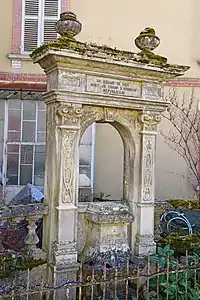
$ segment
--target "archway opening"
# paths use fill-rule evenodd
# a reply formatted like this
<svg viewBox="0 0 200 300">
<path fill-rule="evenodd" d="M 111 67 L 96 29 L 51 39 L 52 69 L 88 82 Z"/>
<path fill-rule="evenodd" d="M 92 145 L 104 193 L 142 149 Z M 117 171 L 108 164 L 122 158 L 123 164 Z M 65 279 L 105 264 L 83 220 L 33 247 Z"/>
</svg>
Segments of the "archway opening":
<svg viewBox="0 0 200 300">
<path fill-rule="evenodd" d="M 122 139 L 117 131 L 111 124 L 107 123 L 96 123 L 96 132 L 94 160 L 94 196 L 97 197 L 99 196 L 106 199 L 118 200 L 122 199 L 123 195 L 123 168 L 124 152 Z"/>
<path fill-rule="evenodd" d="M 85 131 L 81 139 L 79 149 L 79 202 L 86 202 L 106 200 L 121 200 L 123 196 L 123 172 L 124 152 L 124 148 L 122 140 L 117 130 L 110 123 L 92 123 Z"/>
</svg>

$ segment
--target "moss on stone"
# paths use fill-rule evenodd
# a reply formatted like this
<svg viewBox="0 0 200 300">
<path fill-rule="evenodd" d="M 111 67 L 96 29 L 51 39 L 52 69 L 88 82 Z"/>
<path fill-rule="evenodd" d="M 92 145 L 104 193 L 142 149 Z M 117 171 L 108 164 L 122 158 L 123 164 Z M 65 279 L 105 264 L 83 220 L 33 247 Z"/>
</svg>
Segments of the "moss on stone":
<svg viewBox="0 0 200 300">
<path fill-rule="evenodd" d="M 161 68 L 166 71 L 173 72 L 183 73 L 189 69 L 189 67 L 185 66 L 171 65 L 167 64 L 167 58 L 155 54 L 149 50 L 143 50 L 139 53 L 135 53 L 130 51 L 122 50 L 110 47 L 106 45 L 99 46 L 94 43 L 85 43 L 78 41 L 73 38 L 65 37 L 61 37 L 56 40 L 51 42 L 48 42 L 35 49 L 30 55 L 34 61 L 37 61 L 37 57 L 44 54 L 47 50 L 64 51 L 68 51 L 76 53 L 80 55 L 85 55 L 85 56 L 101 58 L 106 59 L 112 59 L 120 61 L 141 63 L 140 64 L 153 66 Z"/>
<path fill-rule="evenodd" d="M 170 245 L 171 247 L 175 252 L 176 256 L 180 256 L 185 255 L 186 251 L 190 249 L 191 249 L 192 246 L 200 244 L 200 237 L 196 235 L 189 235 L 185 238 L 181 237 L 178 233 L 173 233 L 164 238 L 161 238 L 158 242 L 158 246 L 165 247 L 163 246 Z"/>
<path fill-rule="evenodd" d="M 196 209 L 200 209 L 200 200 L 171 200 L 173 199 L 167 201 L 176 209 L 189 210 Z"/>
<path fill-rule="evenodd" d="M 21 252 L 17 253 L 13 251 L 9 251 L 3 254 L 1 254 L 0 259 L 0 263 L 1 267 L 0 272 L 0 278 L 4 278 L 9 276 L 13 273 L 17 271 L 24 271 L 30 269 L 30 270 L 46 263 L 46 261 L 39 259 L 37 260 L 30 257 L 29 257 L 24 249 L 23 248 Z"/>
<path fill-rule="evenodd" d="M 148 50 L 142 50 L 140 53 L 141 59 L 140 59 L 142 63 L 142 61 L 146 61 L 148 63 L 159 65 L 161 66 L 166 64 L 167 62 L 167 58 L 162 56 L 157 55 L 152 52 Z"/>
<path fill-rule="evenodd" d="M 80 42 L 72 38 L 62 37 L 52 42 L 48 42 L 35 49 L 30 56 L 32 57 L 44 51 L 49 50 L 69 50 L 77 53 L 82 55 L 86 54 L 87 55 L 94 56 L 100 54 L 106 55 L 110 57 L 116 57 L 122 60 L 130 59 L 141 63 L 148 64 L 161 65 L 166 63 L 167 59 L 161 56 L 156 55 L 150 51 L 142 51 L 138 54 L 130 51 L 122 50 L 116 48 L 112 48 L 105 45 L 99 46 L 93 43 L 89 44 Z"/>
<path fill-rule="evenodd" d="M 81 42 L 79 42 L 72 38 L 66 37 L 61 37 L 54 41 L 45 43 L 39 47 L 34 50 L 30 56 L 36 55 L 46 50 L 69 50 L 77 52 L 83 54 L 86 50 L 86 44 Z"/>
</svg>

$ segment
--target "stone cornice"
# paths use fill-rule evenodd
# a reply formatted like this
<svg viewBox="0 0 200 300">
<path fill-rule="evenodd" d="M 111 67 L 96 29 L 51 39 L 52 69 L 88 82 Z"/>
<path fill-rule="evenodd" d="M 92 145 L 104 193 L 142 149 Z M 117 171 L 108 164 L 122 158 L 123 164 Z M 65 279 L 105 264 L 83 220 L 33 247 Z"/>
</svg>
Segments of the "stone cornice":
<svg viewBox="0 0 200 300">
<path fill-rule="evenodd" d="M 67 67 L 79 69 L 83 71 L 87 70 L 91 70 L 96 71 L 100 73 L 103 71 L 107 73 L 111 73 L 121 75 L 127 76 L 130 78 L 137 78 L 142 80 L 147 79 L 154 81 L 160 82 L 164 82 L 172 79 L 178 76 L 183 75 L 185 71 L 187 71 L 189 67 L 185 66 L 171 65 L 167 64 L 162 66 L 150 64 L 141 63 L 134 59 L 129 59 L 125 57 L 125 59 L 109 56 L 104 53 L 100 56 L 90 55 L 87 54 L 81 55 L 78 53 L 68 50 L 57 50 L 51 49 L 51 47 L 46 45 L 46 48 L 41 45 L 41 51 L 33 52 L 31 55 L 34 63 L 39 63 L 44 70 L 48 73 L 55 67 Z"/>
</svg>

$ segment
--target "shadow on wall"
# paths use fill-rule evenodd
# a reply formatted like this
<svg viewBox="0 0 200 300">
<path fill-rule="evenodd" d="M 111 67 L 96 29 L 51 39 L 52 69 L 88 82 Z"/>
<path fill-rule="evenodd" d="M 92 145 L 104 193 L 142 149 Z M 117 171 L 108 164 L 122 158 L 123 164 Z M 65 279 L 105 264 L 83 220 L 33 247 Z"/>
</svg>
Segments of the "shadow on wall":
<svg viewBox="0 0 200 300">
<path fill-rule="evenodd" d="M 194 199 L 194 191 L 191 185 L 188 180 L 189 172 L 188 168 L 185 162 L 181 156 L 177 154 L 177 152 L 171 149 L 164 141 L 164 139 L 160 132 L 157 137 L 156 152 L 155 182 L 155 195 L 157 200 L 162 200 L 162 201 L 170 199 Z M 170 129 L 170 125 L 165 119 L 161 119 L 163 120 L 159 126 L 159 131 L 166 131 Z"/>
<path fill-rule="evenodd" d="M 102 192 L 105 196 L 110 195 L 113 200 L 120 200 L 123 196 L 123 168 L 124 152 L 122 139 L 116 129 L 111 125 L 107 123 L 96 124 L 95 154 L 94 161 L 94 195 L 99 196 Z"/>
</svg>

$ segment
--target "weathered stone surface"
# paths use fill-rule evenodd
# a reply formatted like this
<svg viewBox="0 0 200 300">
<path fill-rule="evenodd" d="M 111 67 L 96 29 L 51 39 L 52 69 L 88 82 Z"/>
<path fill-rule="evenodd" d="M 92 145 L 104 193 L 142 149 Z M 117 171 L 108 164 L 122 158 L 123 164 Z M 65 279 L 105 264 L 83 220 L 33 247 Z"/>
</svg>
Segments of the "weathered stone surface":
<svg viewBox="0 0 200 300">
<path fill-rule="evenodd" d="M 90 203 L 85 213 L 85 217 L 87 220 L 88 228 L 85 246 L 80 256 L 82 261 L 91 261 L 94 263 L 98 263 L 102 264 L 105 254 L 114 266 L 114 263 L 122 264 L 126 263 L 130 253 L 127 230 L 128 226 L 134 219 L 133 215 L 129 212 L 129 208 L 122 204 L 110 201 L 112 202 Z"/>
<path fill-rule="evenodd" d="M 37 247 L 38 242 L 41 241 L 36 233 L 36 229 L 38 225 L 38 221 L 42 222 L 43 217 L 48 214 L 48 206 L 40 203 L 40 204 L 14 205 L 15 206 L 4 207 L 0 208 L 0 225 L 2 225 L 0 229 L 0 247 L 7 249 L 15 250 L 21 250 L 24 246 L 27 251 L 27 255 L 37 260 L 40 259 L 46 259 L 46 253 L 42 250 Z"/>
<path fill-rule="evenodd" d="M 131 80 L 127 78 L 123 80 L 110 77 L 103 77 L 77 73 L 62 70 L 58 70 L 58 74 L 52 72 L 49 76 L 47 85 L 51 85 L 52 89 L 64 92 L 66 91 L 71 92 L 89 94 L 97 95 L 114 96 L 118 98 L 119 96 L 125 99 L 133 98 L 147 100 L 164 101 L 163 94 L 163 89 L 162 84 L 154 83 L 142 83 L 138 81 Z M 58 75 L 59 80 L 55 79 Z M 121 99 L 117 101 L 121 101 Z"/>
<path fill-rule="evenodd" d="M 14 290 L 19 293 L 18 296 L 14 297 L 19 298 L 23 300 L 27 299 L 27 294 L 26 296 L 27 289 L 27 285 L 29 285 L 29 289 L 35 291 L 35 294 L 30 294 L 29 297 L 30 300 L 37 300 L 40 296 L 40 290 L 45 288 L 43 287 L 48 283 L 47 276 L 47 263 L 40 265 L 31 269 L 23 271 L 17 271 L 17 274 L 15 273 L 8 277 L 1 278 L 0 290 L 1 298 L 2 299 L 8 299 L 8 296 L 3 297 L 4 294 L 11 294 L 12 288 L 15 286 L 19 287 L 18 288 Z"/>
<path fill-rule="evenodd" d="M 113 224 L 118 223 L 128 223 L 133 222 L 134 218 L 132 214 L 130 212 L 129 207 L 126 206 L 122 204 L 114 202 L 115 201 L 110 201 L 108 202 L 90 203 L 87 209 L 85 214 L 85 218 L 93 221 L 96 223 L 105 223 L 103 224 L 109 223 Z"/>
<path fill-rule="evenodd" d="M 86 211 L 89 204 L 90 203 L 84 202 L 80 202 L 78 208 L 78 216 L 77 233 L 77 250 L 79 255 L 83 249 L 85 245 L 87 234 L 88 225 L 87 227 L 87 221 L 85 218 L 85 211 Z"/>
<path fill-rule="evenodd" d="M 87 238 L 85 246 L 82 252 L 82 258 L 89 260 L 94 260 L 107 254 L 113 267 L 117 256 L 123 264 L 128 258 L 131 250 L 140 255 L 155 251 L 154 234 L 154 218 L 155 182 L 154 178 L 155 156 L 155 143 L 157 132 L 157 125 L 161 119 L 160 115 L 168 106 L 163 97 L 163 83 L 183 74 L 189 67 L 168 64 L 166 58 L 156 55 L 151 51 L 159 44 L 159 39 L 152 28 L 146 28 L 135 41 L 137 45 L 141 50 L 140 54 L 103 46 L 83 43 L 68 37 L 62 37 L 52 42 L 42 45 L 31 54 L 34 63 L 39 63 L 47 75 L 47 92 L 44 96 L 47 107 L 47 125 L 45 198 L 49 206 L 49 215 L 45 217 L 44 228 L 46 234 L 44 238 L 44 248 L 47 252 L 49 261 L 57 268 L 65 269 L 77 263 L 77 235 L 79 147 L 80 139 L 84 131 L 94 122 L 107 122 L 113 125 L 122 137 L 124 148 L 124 190 L 123 197 L 128 206 L 109 202 L 89 204 L 85 213 Z M 66 28 L 76 34 L 78 26 L 75 19 L 73 24 L 67 21 Z M 127 229 L 128 225 L 130 234 L 128 239 Z M 58 275 L 62 281 L 63 273 Z M 63 27 L 61 33 L 65 35 Z M 84 214 L 83 210 L 78 212 Z"/>
<path fill-rule="evenodd" d="M 148 254 L 155 254 L 156 252 L 156 243 L 154 241 L 154 235 L 152 234 L 138 234 L 136 237 L 136 251 L 139 256 L 144 256 Z"/>
<path fill-rule="evenodd" d="M 151 51 L 158 47 L 160 43 L 160 39 L 156 36 L 155 32 L 156 31 L 152 28 L 146 27 L 135 40 L 135 43 L 137 47 L 141 50 L 146 50 Z"/>
<path fill-rule="evenodd" d="M 54 264 L 61 267 L 59 268 L 66 268 L 66 267 L 71 265 L 75 262 L 77 261 L 77 250 L 76 245 L 74 242 L 66 241 L 55 241 L 53 244 L 52 250 L 53 258 L 53 263 L 56 263 Z"/>
<path fill-rule="evenodd" d="M 82 24 L 76 19 L 76 15 L 74 13 L 70 12 L 64 12 L 60 14 L 60 20 L 57 21 L 55 25 L 56 32 L 63 36 L 67 37 L 72 38 L 81 32 L 82 26 Z"/>
<path fill-rule="evenodd" d="M 0 220 L 4 220 L 12 218 L 21 217 L 25 217 L 38 215 L 40 216 L 47 215 L 48 213 L 48 206 L 43 204 L 31 204 L 27 205 L 17 205 L 9 207 L 4 207 L 0 208 Z"/>
</svg>

